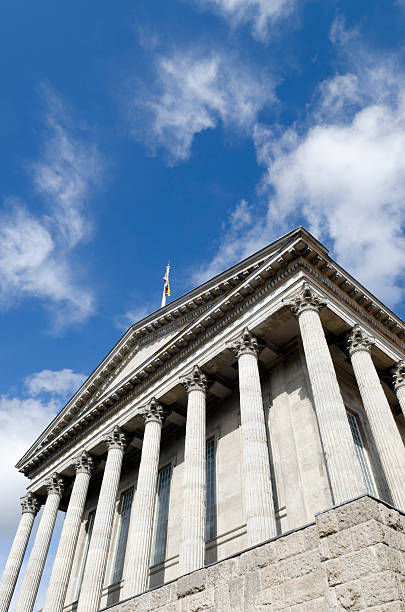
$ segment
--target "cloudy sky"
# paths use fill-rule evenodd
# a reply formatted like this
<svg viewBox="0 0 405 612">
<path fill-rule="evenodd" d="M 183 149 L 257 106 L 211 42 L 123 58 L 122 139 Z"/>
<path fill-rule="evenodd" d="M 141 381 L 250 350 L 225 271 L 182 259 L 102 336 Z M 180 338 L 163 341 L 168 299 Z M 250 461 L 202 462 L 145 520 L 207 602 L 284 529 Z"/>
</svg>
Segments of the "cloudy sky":
<svg viewBox="0 0 405 612">
<path fill-rule="evenodd" d="M 404 316 L 405 122 L 404 0 L 138 0 L 71 2 L 4 0 L 0 10 L 0 59 L 2 82 L 0 101 L 0 446 L 2 505 L 0 516 L 0 567 L 4 564 L 20 513 L 18 500 L 25 490 L 25 479 L 12 466 L 132 322 L 159 308 L 165 264 L 171 258 L 173 299 L 302 223 L 331 250 L 332 256 L 400 315 Z M 42 606 L 43 586 L 36 607 Z"/>
</svg>

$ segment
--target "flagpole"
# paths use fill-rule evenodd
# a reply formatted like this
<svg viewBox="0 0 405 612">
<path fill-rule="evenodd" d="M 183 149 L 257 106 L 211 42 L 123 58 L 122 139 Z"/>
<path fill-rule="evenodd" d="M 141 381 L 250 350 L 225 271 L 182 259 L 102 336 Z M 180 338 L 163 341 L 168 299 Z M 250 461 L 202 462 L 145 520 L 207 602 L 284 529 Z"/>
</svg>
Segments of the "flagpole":
<svg viewBox="0 0 405 612">
<path fill-rule="evenodd" d="M 166 297 L 167 297 L 165 289 L 165 285 L 164 284 L 162 296 L 161 307 L 162 308 L 166 306 Z M 167 279 L 167 283 L 169 279 L 170 264 L 168 263 L 167 265 L 165 278 Z"/>
</svg>

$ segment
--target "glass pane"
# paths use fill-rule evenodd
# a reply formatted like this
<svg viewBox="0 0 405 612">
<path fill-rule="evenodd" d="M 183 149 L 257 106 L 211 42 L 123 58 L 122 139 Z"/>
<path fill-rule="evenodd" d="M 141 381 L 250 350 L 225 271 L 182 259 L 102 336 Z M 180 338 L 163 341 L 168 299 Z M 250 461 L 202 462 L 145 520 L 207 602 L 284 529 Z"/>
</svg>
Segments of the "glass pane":
<svg viewBox="0 0 405 612">
<path fill-rule="evenodd" d="M 120 516 L 118 529 L 114 563 L 111 581 L 112 584 L 120 581 L 122 577 L 128 533 L 131 508 L 133 499 L 134 491 L 131 490 L 124 493 L 121 498 L 120 511 Z"/>
<path fill-rule="evenodd" d="M 347 412 L 349 422 L 354 442 L 357 454 L 362 471 L 366 489 L 371 495 L 377 496 L 377 493 L 373 476 L 370 467 L 366 451 L 363 442 L 359 427 L 357 418 L 354 414 Z"/>
<path fill-rule="evenodd" d="M 206 443 L 206 481 L 207 485 L 206 502 L 206 540 L 210 540 L 216 536 L 216 477 L 215 454 L 215 441 L 213 438 Z"/>
<path fill-rule="evenodd" d="M 77 583 L 75 599 L 78 600 L 81 589 L 85 567 L 87 559 L 91 537 L 93 529 L 95 516 L 95 510 L 89 513 L 88 518 L 86 540 L 81 563 Z"/>
<path fill-rule="evenodd" d="M 159 472 L 157 491 L 157 497 L 155 511 L 153 546 L 152 548 L 151 563 L 153 565 L 164 561 L 166 552 L 166 545 L 167 529 L 169 506 L 171 477 L 172 473 L 172 467 L 170 466 Z"/>
</svg>

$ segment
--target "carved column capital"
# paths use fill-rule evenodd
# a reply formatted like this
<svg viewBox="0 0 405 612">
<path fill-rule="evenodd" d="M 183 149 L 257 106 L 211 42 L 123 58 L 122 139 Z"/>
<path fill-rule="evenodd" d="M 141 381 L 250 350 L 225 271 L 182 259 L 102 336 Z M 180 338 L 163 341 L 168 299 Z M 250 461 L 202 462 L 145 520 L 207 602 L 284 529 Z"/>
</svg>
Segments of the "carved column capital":
<svg viewBox="0 0 405 612">
<path fill-rule="evenodd" d="M 91 476 L 96 466 L 97 462 L 87 451 L 83 450 L 80 456 L 75 460 L 75 466 L 76 474 L 81 473 L 85 473 Z"/>
<path fill-rule="evenodd" d="M 257 358 L 259 351 L 259 344 L 255 336 L 251 333 L 247 327 L 245 327 L 240 337 L 233 342 L 228 345 L 228 347 L 236 356 L 239 359 L 240 356 L 244 354 L 249 354 L 253 355 Z"/>
<path fill-rule="evenodd" d="M 144 418 L 145 424 L 151 421 L 157 422 L 162 426 L 170 411 L 159 403 L 156 398 L 152 398 L 150 402 L 141 409 L 141 414 Z"/>
<path fill-rule="evenodd" d="M 405 360 L 400 360 L 396 365 L 393 372 L 393 383 L 395 391 L 397 391 L 400 387 L 404 387 L 405 385 Z"/>
<path fill-rule="evenodd" d="M 41 502 L 39 498 L 34 493 L 28 492 L 25 496 L 21 498 L 22 513 L 32 513 L 35 517 L 38 512 L 41 506 Z"/>
<path fill-rule="evenodd" d="M 63 477 L 59 474 L 55 472 L 50 477 L 46 482 L 46 484 L 48 495 L 53 494 L 57 494 L 61 497 L 63 495 L 65 482 Z"/>
<path fill-rule="evenodd" d="M 107 444 L 108 451 L 112 449 L 118 449 L 124 451 L 127 445 L 128 441 L 128 436 L 119 426 L 115 426 L 113 430 L 108 433 L 103 441 Z"/>
<path fill-rule="evenodd" d="M 348 336 L 348 347 L 350 356 L 359 351 L 365 351 L 370 352 L 371 346 L 375 343 L 374 339 L 369 336 L 361 329 L 360 325 L 356 324 L 352 329 Z"/>
<path fill-rule="evenodd" d="M 326 306 L 326 302 L 319 297 L 305 281 L 300 291 L 295 297 L 289 300 L 283 300 L 284 305 L 290 309 L 297 318 L 305 311 L 314 311 L 319 312 L 322 308 Z"/>
<path fill-rule="evenodd" d="M 203 372 L 198 365 L 195 365 L 191 373 L 180 378 L 180 382 L 185 388 L 188 394 L 189 393 L 194 390 L 206 392 L 207 384 L 207 377 Z"/>
</svg>

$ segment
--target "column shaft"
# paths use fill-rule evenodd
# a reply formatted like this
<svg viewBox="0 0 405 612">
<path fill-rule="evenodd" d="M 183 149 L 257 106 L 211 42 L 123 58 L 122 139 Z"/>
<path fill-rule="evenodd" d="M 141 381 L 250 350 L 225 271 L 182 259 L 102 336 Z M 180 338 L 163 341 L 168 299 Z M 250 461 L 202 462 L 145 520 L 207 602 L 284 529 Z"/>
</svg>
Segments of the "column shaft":
<svg viewBox="0 0 405 612">
<path fill-rule="evenodd" d="M 239 372 L 242 454 L 244 481 L 247 530 L 249 545 L 253 545 L 270 538 L 276 536 L 276 525 L 271 483 L 269 454 L 258 366 L 256 356 L 252 354 L 241 354 L 238 361 Z"/>
<path fill-rule="evenodd" d="M 87 494 L 92 468 L 91 458 L 88 457 L 87 453 L 83 453 L 76 465 L 77 472 L 64 522 L 63 528 L 46 596 L 44 607 L 42 612 L 60 612 L 63 610 L 73 562 Z"/>
<path fill-rule="evenodd" d="M 124 572 L 125 580 L 123 590 L 123 599 L 139 594 L 146 590 L 148 585 L 154 514 L 156 499 L 156 492 L 160 449 L 161 431 L 164 415 L 163 408 L 153 399 L 151 403 L 144 409 L 145 427 L 141 458 L 138 475 L 137 485 L 131 512 L 125 560 Z"/>
<path fill-rule="evenodd" d="M 393 505 L 401 510 L 405 510 L 405 447 L 396 424 L 376 370 L 369 349 L 371 342 L 356 325 L 351 335 L 351 361 L 365 410 L 384 472 L 385 477 L 391 496 Z M 363 348 L 354 348 L 353 340 L 356 336 L 356 342 L 364 342 L 368 345 Z M 360 332 L 362 337 L 357 336 Z"/>
<path fill-rule="evenodd" d="M 32 494 L 28 494 L 22 501 L 23 511 L 20 521 L 8 558 L 2 577 L 0 584 L 0 612 L 7 612 L 12 598 L 31 532 L 35 517 L 39 508 L 39 502 Z"/>
<path fill-rule="evenodd" d="M 182 531 L 180 547 L 180 567 L 181 575 L 203 567 L 205 562 L 205 532 L 206 510 L 206 412 L 205 389 L 205 377 L 198 368 L 193 371 L 194 377 L 199 377 L 200 381 L 194 382 L 193 376 L 182 380 L 188 390 L 188 402 L 185 443 L 183 487 L 183 502 Z"/>
<path fill-rule="evenodd" d="M 405 385 L 403 385 L 396 390 L 396 393 L 401 409 L 404 416 L 405 418 Z"/>
<path fill-rule="evenodd" d="M 116 500 L 120 478 L 123 456 L 125 448 L 125 435 L 117 426 L 106 440 L 109 449 L 99 496 L 92 534 L 78 603 L 77 612 L 98 612 L 100 605 L 111 536 Z"/>
<path fill-rule="evenodd" d="M 325 456 L 335 504 L 357 496 L 365 491 L 365 487 L 356 452 L 337 378 L 318 312 L 314 310 L 304 310 L 299 316 L 299 324 L 314 401 Z"/>
<path fill-rule="evenodd" d="M 242 448 L 242 465 L 244 488 L 244 499 L 247 530 L 248 544 L 253 545 L 275 536 L 276 530 L 275 512 L 272 492 L 269 453 L 260 380 L 257 357 L 258 351 L 258 342 L 246 327 L 241 336 L 229 347 L 238 357 L 241 426 Z"/>
<path fill-rule="evenodd" d="M 34 606 L 44 567 L 59 507 L 62 491 L 62 481 L 57 475 L 48 486 L 48 495 L 30 556 L 16 605 L 15 612 L 32 612 Z"/>
</svg>

